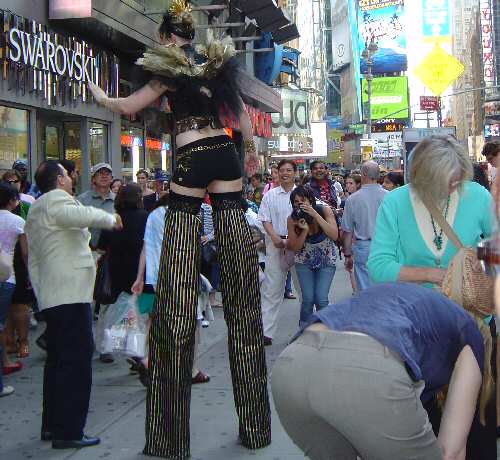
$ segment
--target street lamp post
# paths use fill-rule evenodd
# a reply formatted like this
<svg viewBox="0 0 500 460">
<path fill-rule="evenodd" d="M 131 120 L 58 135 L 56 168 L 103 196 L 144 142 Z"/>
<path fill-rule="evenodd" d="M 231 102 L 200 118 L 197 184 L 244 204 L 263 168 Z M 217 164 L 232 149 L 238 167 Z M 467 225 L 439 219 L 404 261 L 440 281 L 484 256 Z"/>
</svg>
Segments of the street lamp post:
<svg viewBox="0 0 500 460">
<path fill-rule="evenodd" d="M 361 56 L 366 60 L 367 66 L 367 72 L 365 75 L 367 82 L 368 107 L 367 122 L 367 133 L 368 139 L 372 139 L 372 118 L 371 107 L 372 89 L 373 75 L 372 70 L 374 62 L 373 59 L 374 54 L 378 51 L 378 47 L 375 42 L 373 34 L 369 42 L 365 44 L 365 48 Z"/>
</svg>

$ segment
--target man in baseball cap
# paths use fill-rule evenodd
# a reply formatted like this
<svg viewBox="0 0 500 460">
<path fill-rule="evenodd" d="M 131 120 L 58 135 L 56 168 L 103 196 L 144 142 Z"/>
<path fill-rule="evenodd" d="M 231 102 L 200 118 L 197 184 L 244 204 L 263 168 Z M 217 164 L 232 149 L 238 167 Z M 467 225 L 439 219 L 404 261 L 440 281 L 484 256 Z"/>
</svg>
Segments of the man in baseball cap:
<svg viewBox="0 0 500 460">
<path fill-rule="evenodd" d="M 92 182 L 92 188 L 78 196 L 77 198 L 83 205 L 96 207 L 105 211 L 111 214 L 115 214 L 114 205 L 115 194 L 111 192 L 110 187 L 113 178 L 112 173 L 112 168 L 110 164 L 102 162 L 95 165 L 91 168 Z M 92 249 L 96 249 L 101 230 L 97 229 L 90 229 L 91 235 L 91 240 L 90 244 Z"/>
<path fill-rule="evenodd" d="M 17 171 L 21 177 L 21 187 L 20 192 L 25 194 L 29 193 L 31 188 L 31 184 L 28 179 L 28 164 L 26 160 L 22 159 L 18 159 L 13 162 L 12 169 Z"/>
</svg>

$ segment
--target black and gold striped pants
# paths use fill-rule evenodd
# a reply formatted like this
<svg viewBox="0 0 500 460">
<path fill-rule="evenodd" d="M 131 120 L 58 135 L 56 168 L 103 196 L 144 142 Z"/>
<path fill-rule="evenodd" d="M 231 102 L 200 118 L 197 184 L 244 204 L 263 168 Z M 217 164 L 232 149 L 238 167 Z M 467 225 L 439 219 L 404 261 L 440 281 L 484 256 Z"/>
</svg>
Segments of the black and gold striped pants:
<svg viewBox="0 0 500 460">
<path fill-rule="evenodd" d="M 150 384 L 147 395 L 146 438 L 145 454 L 177 460 L 187 458 L 190 453 L 190 436 L 189 425 L 192 372 L 199 274 L 199 241 L 201 229 L 201 221 L 198 215 L 201 202 L 176 195 L 176 201 L 172 201 L 166 217 L 164 239 L 160 264 L 157 301 L 153 322 L 150 333 Z M 214 212 L 213 216 L 221 273 L 221 281 L 225 318 L 228 328 L 228 340 L 230 364 L 236 410 L 239 417 L 239 437 L 244 446 L 254 449 L 266 446 L 271 442 L 271 421 L 267 385 L 267 373 L 263 340 L 263 332 L 258 279 L 258 261 L 248 225 L 237 194 L 211 195 Z"/>
</svg>

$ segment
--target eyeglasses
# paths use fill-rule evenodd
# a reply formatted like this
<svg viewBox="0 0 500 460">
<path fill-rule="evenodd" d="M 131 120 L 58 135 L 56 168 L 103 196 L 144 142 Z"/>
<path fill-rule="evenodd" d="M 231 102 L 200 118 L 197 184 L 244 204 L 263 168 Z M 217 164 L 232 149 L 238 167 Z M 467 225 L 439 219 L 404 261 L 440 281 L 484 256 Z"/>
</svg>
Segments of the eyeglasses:
<svg viewBox="0 0 500 460">
<path fill-rule="evenodd" d="M 15 179 L 11 180 L 7 180 L 6 182 L 10 184 L 16 184 L 20 182 L 20 180 L 18 179 L 13 180 Z"/>
</svg>

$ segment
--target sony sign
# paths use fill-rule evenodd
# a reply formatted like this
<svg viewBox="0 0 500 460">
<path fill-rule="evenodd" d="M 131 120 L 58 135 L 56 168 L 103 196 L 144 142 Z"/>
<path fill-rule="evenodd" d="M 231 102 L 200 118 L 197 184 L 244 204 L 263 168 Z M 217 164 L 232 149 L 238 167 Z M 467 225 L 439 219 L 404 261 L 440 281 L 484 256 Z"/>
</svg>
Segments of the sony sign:
<svg viewBox="0 0 500 460">
<path fill-rule="evenodd" d="M 42 33 L 39 35 L 34 35 L 20 30 L 16 28 L 12 28 L 9 33 L 10 48 L 9 53 L 9 57 L 10 61 L 23 63 L 24 65 L 56 74 L 62 77 L 68 77 L 77 81 L 85 82 L 88 81 L 97 82 L 98 68 L 95 57 L 85 54 L 85 45 L 81 43 L 76 44 L 79 51 L 73 50 L 52 42 L 50 34 Z"/>
</svg>

